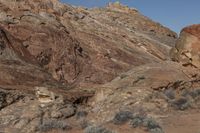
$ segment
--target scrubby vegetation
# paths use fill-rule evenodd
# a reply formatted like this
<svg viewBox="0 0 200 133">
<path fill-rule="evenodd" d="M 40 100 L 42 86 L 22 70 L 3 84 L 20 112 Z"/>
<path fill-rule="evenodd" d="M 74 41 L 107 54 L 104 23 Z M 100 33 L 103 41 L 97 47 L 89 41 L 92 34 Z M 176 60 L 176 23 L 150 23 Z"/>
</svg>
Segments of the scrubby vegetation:
<svg viewBox="0 0 200 133">
<path fill-rule="evenodd" d="M 183 110 L 188 109 L 191 105 L 191 101 L 187 98 L 183 98 L 185 97 L 181 98 L 175 100 L 171 102 L 172 107 L 176 108 L 174 109 Z"/>
<path fill-rule="evenodd" d="M 85 129 L 84 133 L 116 133 L 114 132 L 109 130 L 103 127 L 99 126 L 89 126 Z"/>
<path fill-rule="evenodd" d="M 133 128 L 142 127 L 148 128 L 147 129 L 148 131 L 152 133 L 164 133 L 160 125 L 152 118 L 145 117 L 136 115 L 136 116 L 131 119 L 130 124 Z"/>
<path fill-rule="evenodd" d="M 165 89 L 155 89 L 155 93 L 152 94 L 150 99 L 154 100 L 155 99 L 163 99 L 168 103 L 168 107 L 172 107 L 174 109 L 179 110 L 183 110 L 181 111 L 191 108 L 199 108 L 200 94 L 200 89 L 198 88 L 194 88 L 190 85 L 192 85 L 192 81 L 190 82 L 180 81 L 176 81 L 178 82 L 170 83 L 172 84 L 165 86 L 167 87 L 161 87 Z"/>
<path fill-rule="evenodd" d="M 167 99 L 166 99 L 169 104 L 174 108 L 178 110 L 185 110 L 189 108 L 194 107 L 197 102 L 198 104 L 198 102 L 200 98 L 200 89 L 184 89 L 180 91 L 178 96 L 175 96 L 175 91 L 171 92 L 173 91 L 168 91 L 168 93 L 163 93 L 166 95 Z"/>
<path fill-rule="evenodd" d="M 120 111 L 122 112 L 117 113 L 114 118 L 113 121 L 114 124 L 123 124 L 130 120 L 133 116 L 133 114 L 131 112 L 127 111 Z"/>
<path fill-rule="evenodd" d="M 50 131 L 54 129 L 67 130 L 71 129 L 71 127 L 66 124 L 66 123 L 62 121 L 52 120 L 45 120 L 40 126 L 39 124 L 38 130 L 41 132 L 45 132 Z"/>
<path fill-rule="evenodd" d="M 80 111 L 76 113 L 76 118 L 78 119 L 86 117 L 88 114 L 86 111 Z"/>
<path fill-rule="evenodd" d="M 123 123 L 129 122 L 131 126 L 131 127 L 136 128 L 141 127 L 145 128 L 151 133 L 164 133 L 161 126 L 156 122 L 153 118 L 145 116 L 145 115 L 138 114 L 134 114 L 128 111 L 122 111 L 118 113 L 117 113 L 114 118 L 113 121 L 114 124 L 125 124 Z"/>
</svg>

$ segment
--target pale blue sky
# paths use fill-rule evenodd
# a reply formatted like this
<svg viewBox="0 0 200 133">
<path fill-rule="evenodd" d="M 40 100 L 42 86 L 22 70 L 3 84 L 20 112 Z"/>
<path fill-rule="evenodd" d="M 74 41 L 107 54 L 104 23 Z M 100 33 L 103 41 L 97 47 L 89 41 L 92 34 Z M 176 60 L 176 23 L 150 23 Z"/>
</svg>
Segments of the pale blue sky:
<svg viewBox="0 0 200 133">
<path fill-rule="evenodd" d="M 187 25 L 196 24 L 200 23 L 200 0 L 118 0 L 122 3 L 131 7 L 137 8 L 142 14 L 149 17 L 155 21 L 159 22 L 165 26 L 169 27 L 170 28 L 178 33 L 183 27 Z M 66 3 L 71 4 L 78 6 L 82 6 L 91 8 L 92 7 L 100 7 L 104 6 L 109 2 L 113 2 L 117 0 L 61 0 L 61 1 Z"/>
</svg>

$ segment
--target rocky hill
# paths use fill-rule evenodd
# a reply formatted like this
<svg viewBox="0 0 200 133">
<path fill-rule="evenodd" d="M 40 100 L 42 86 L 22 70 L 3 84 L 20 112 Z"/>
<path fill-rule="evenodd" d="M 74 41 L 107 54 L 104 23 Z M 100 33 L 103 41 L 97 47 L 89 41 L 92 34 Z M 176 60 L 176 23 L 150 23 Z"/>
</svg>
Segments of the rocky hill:
<svg viewBox="0 0 200 133">
<path fill-rule="evenodd" d="M 198 41 L 199 29 L 199 25 L 192 26 L 184 29 L 179 39 L 176 33 L 143 15 L 136 9 L 125 6 L 119 3 L 109 3 L 107 7 L 90 9 L 63 4 L 56 0 L 0 0 L 0 110 L 0 131 L 7 133 L 38 133 L 42 132 L 55 133 L 69 132 L 74 133 L 106 133 L 119 132 L 128 133 L 134 132 L 143 133 L 147 132 L 156 133 L 175 133 L 179 132 L 186 133 L 193 133 L 198 131 L 200 119 L 198 119 L 199 114 L 197 110 L 200 107 L 198 101 L 200 94 L 199 88 Z M 185 54 L 190 65 L 185 63 Z M 187 125 L 191 127 L 190 130 L 186 129 Z M 180 117 L 180 121 L 176 120 Z M 177 63 L 173 61 L 182 62 Z"/>
</svg>

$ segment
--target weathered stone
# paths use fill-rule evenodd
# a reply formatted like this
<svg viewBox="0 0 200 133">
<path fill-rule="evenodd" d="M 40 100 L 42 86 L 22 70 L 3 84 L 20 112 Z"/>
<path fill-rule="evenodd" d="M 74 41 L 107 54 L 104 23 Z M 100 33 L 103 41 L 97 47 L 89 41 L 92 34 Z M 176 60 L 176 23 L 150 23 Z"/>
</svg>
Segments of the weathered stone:
<svg viewBox="0 0 200 133">
<path fill-rule="evenodd" d="M 71 128 L 70 132 L 83 132 L 84 127 L 86 132 L 110 132 L 109 129 L 116 129 L 116 132 L 131 133 L 142 129 L 133 129 L 125 123 L 132 118 L 132 114 L 150 115 L 156 117 L 165 123 L 171 123 L 176 125 L 176 131 L 168 131 L 171 132 L 182 132 L 188 133 L 187 130 L 179 130 L 183 128 L 191 127 L 189 132 L 194 132 L 194 125 L 199 123 L 199 113 L 195 109 L 199 107 L 198 100 L 200 92 L 195 90 L 191 91 L 192 87 L 199 88 L 199 70 L 195 68 L 184 67 L 177 63 L 169 61 L 169 50 L 175 43 L 177 37 L 176 33 L 144 16 L 137 10 L 123 5 L 119 3 L 111 3 L 105 8 L 97 8 L 89 9 L 63 4 L 57 0 L 0 0 L 0 88 L 0 131 L 7 133 L 19 132 L 20 133 L 57 132 L 62 133 Z M 174 54 L 175 60 L 182 62 L 186 65 L 188 61 L 195 66 L 198 66 L 198 47 L 196 41 L 198 41 L 199 29 L 187 28 L 182 33 L 174 50 L 178 55 Z M 175 105 L 180 109 L 186 109 L 183 111 L 189 111 L 185 107 L 190 104 L 193 109 L 194 113 L 183 113 L 194 115 L 190 120 L 186 118 L 182 121 L 178 121 L 170 116 L 181 118 L 182 114 L 170 106 L 170 103 Z M 163 132 L 155 122 L 148 122 L 149 132 Z M 116 125 L 111 122 L 116 113 L 125 110 L 131 111 L 118 114 L 115 119 L 117 123 L 123 123 L 124 125 Z M 186 99 L 190 99 L 189 104 L 183 100 L 178 101 L 180 95 Z M 133 122 L 137 125 L 142 122 L 138 119 Z M 163 120 L 160 115 L 164 115 L 169 115 Z M 182 43 L 193 42 L 188 45 L 182 45 Z M 86 110 L 80 114 L 79 110 Z M 98 126 L 91 127 L 93 123 Z M 187 88 L 188 92 L 182 93 Z M 178 122 L 184 122 L 177 125 Z M 168 130 L 169 128 L 162 128 Z"/>
<path fill-rule="evenodd" d="M 184 65 L 191 65 L 200 68 L 200 57 L 199 59 L 200 53 L 199 55 L 200 51 L 200 25 L 193 25 L 185 28 L 181 31 L 180 36 L 174 48 L 172 48 L 171 53 L 170 51 L 172 60 L 180 62 Z"/>
<path fill-rule="evenodd" d="M 57 104 L 59 105 L 54 105 L 52 109 L 51 116 L 53 118 L 68 118 L 74 115 L 75 115 L 76 111 L 76 110 L 74 106 L 70 104 L 66 105 L 61 105 Z"/>
<path fill-rule="evenodd" d="M 56 97 L 54 93 L 48 90 L 48 88 L 44 87 L 36 87 L 36 96 L 41 103 L 47 103 L 54 102 Z"/>
<path fill-rule="evenodd" d="M 111 4 L 106 8 L 89 10 L 82 8 L 75 8 L 69 5 L 64 5 L 58 1 L 51 0 L 37 1 L 25 0 L 27 1 L 0 1 L 3 7 L 11 9 L 11 10 L 2 12 L 2 21 L 4 21 L 4 14 L 11 16 L 19 21 L 18 23 L 6 24 L 1 24 L 3 31 L 7 31 L 6 35 L 12 46 L 14 46 L 14 53 L 18 55 L 24 55 L 28 62 L 33 62 L 40 65 L 50 73 L 54 79 L 63 83 L 84 86 L 106 83 L 122 72 L 126 71 L 132 67 L 152 62 L 161 61 L 167 59 L 169 47 L 172 43 L 172 41 L 168 42 L 164 40 L 174 40 L 176 39 L 167 35 L 177 36 L 175 33 L 143 16 L 137 11 L 117 3 Z M 155 31 L 156 34 L 149 36 L 149 28 Z M 116 19 L 118 23 L 113 26 L 112 19 Z M 97 33 L 96 29 L 101 30 L 102 34 Z M 120 9 L 121 12 L 116 12 L 115 9 Z M 110 31 L 109 27 L 113 27 L 114 29 Z M 112 11 L 112 15 L 108 13 Z M 17 42 L 17 46 L 13 44 Z M 98 45 L 103 43 L 103 46 Z M 9 32 L 12 36 L 8 35 Z M 68 15 L 71 18 L 67 18 Z M 92 21 L 93 18 L 96 21 Z"/>
</svg>

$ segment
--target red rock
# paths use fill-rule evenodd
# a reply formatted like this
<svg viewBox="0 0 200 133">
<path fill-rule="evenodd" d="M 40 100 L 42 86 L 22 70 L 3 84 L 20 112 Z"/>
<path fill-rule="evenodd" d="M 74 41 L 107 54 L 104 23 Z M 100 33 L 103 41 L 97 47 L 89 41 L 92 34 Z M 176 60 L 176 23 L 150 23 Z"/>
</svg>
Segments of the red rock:
<svg viewBox="0 0 200 133">
<path fill-rule="evenodd" d="M 167 124 L 174 122 L 176 125 L 177 119 L 171 117 L 163 123 L 162 115 L 177 116 L 184 116 L 177 109 L 192 109 L 198 117 L 198 111 L 199 105 L 197 100 L 199 97 L 199 69 L 188 67 L 184 67 L 180 64 L 169 61 L 169 51 L 175 43 L 177 39 L 176 33 L 144 16 L 137 10 L 123 5 L 119 3 L 110 4 L 104 8 L 97 8 L 89 9 L 62 4 L 57 0 L 0 0 L 0 130 L 7 133 L 20 132 L 32 133 L 35 132 L 69 132 L 83 132 L 83 128 L 93 124 L 104 126 L 106 128 L 98 128 L 101 130 L 113 129 L 117 131 L 126 133 L 139 132 L 144 133 L 143 128 L 150 128 L 148 127 L 142 127 L 138 129 L 134 129 L 128 124 L 116 126 L 110 121 L 118 112 L 123 111 L 128 113 L 122 113 L 124 118 L 129 114 L 127 121 L 131 121 L 129 117 L 133 114 L 145 119 L 150 116 L 163 125 L 158 125 L 151 119 L 156 126 L 154 130 L 159 131 L 164 126 L 163 130 L 174 132 L 174 128 Z M 199 43 L 194 41 L 198 40 L 198 26 L 192 26 L 196 28 L 186 28 L 181 34 L 181 36 L 176 45 L 177 52 L 173 53 L 183 63 L 182 58 L 188 60 L 186 57 L 182 57 L 186 49 L 198 56 Z M 189 120 L 187 119 L 176 128 L 176 132 L 182 131 L 188 121 L 192 126 L 200 121 L 195 119 Z M 81 118 L 75 117 L 78 111 L 84 111 L 87 115 Z M 188 45 L 188 40 L 194 42 L 192 45 Z M 193 126 L 191 130 L 193 133 L 197 126 Z M 197 58 L 192 56 L 192 61 L 196 61 Z M 99 126 L 91 126 L 95 128 Z"/>
<path fill-rule="evenodd" d="M 167 45 L 171 45 L 171 41 L 175 40 L 175 33 L 143 16 L 138 12 L 131 14 L 132 10 L 122 5 L 117 6 L 116 8 L 122 8 L 119 10 L 126 10 L 126 12 L 115 12 L 113 7 L 98 9 L 87 10 L 83 8 L 76 8 L 62 4 L 57 1 L 50 0 L 40 1 L 34 1 L 27 0 L 23 1 L 1 1 L 3 9 L 8 9 L 1 12 L 4 14 L 10 14 L 9 18 L 5 16 L 1 19 L 4 23 L 0 24 L 15 38 L 19 40 L 21 46 L 26 52 L 30 54 L 28 57 L 29 62 L 33 62 L 37 61 L 38 64 L 50 73 L 51 73 L 53 78 L 63 83 L 81 86 L 85 86 L 105 83 L 111 80 L 119 74 L 126 71 L 132 67 L 152 62 L 158 62 L 167 59 L 168 51 L 170 47 Z M 155 31 L 152 35 L 151 31 Z"/>
<path fill-rule="evenodd" d="M 199 56 L 200 48 L 200 25 L 193 25 L 185 28 L 181 31 L 180 36 L 175 46 L 171 51 L 171 55 L 173 60 L 181 62 L 184 65 L 192 65 L 192 66 L 200 68 L 200 60 Z"/>
<path fill-rule="evenodd" d="M 195 36 L 199 38 L 200 38 L 200 24 L 195 24 L 197 25 L 192 25 L 184 28 L 182 31 L 182 32 L 186 32 Z"/>
</svg>

